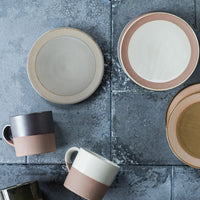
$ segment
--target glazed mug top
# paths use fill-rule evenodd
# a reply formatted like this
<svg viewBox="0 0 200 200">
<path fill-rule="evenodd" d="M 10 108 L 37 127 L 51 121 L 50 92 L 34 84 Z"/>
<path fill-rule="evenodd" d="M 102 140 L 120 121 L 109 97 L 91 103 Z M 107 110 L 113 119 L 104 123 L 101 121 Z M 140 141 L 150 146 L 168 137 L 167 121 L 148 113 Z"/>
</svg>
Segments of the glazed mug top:
<svg viewBox="0 0 200 200">
<path fill-rule="evenodd" d="M 67 164 L 69 170 L 69 172 L 71 167 L 75 168 L 76 169 L 87 176 L 105 185 L 110 186 L 112 183 L 114 179 L 120 168 L 119 166 L 107 159 L 87 149 L 81 148 L 73 147 L 66 152 L 65 160 Z M 77 151 L 78 153 L 72 165 L 71 164 L 71 155 Z"/>
<path fill-rule="evenodd" d="M 2 133 L 2 137 L 7 143 L 15 148 L 16 154 L 17 157 L 26 156 L 45 153 L 55 151 L 56 149 L 55 137 L 54 124 L 53 120 L 52 111 L 43 111 L 45 112 L 34 113 L 22 115 L 19 115 L 10 117 L 10 124 L 8 124 L 3 128 Z"/>
<path fill-rule="evenodd" d="M 10 121 L 12 133 L 13 138 L 14 137 L 22 137 L 26 136 L 42 134 L 49 133 L 54 133 L 54 126 L 53 122 L 52 111 L 45 111 L 43 112 L 33 113 L 21 115 L 14 116 L 10 117 Z"/>
</svg>

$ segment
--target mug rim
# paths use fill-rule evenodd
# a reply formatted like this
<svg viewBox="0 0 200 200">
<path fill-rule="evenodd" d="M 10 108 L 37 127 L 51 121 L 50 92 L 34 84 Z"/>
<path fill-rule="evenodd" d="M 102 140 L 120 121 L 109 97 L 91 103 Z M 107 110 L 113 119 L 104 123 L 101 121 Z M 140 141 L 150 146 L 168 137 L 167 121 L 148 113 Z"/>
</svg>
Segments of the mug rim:
<svg viewBox="0 0 200 200">
<path fill-rule="evenodd" d="M 48 110 L 50 111 L 33 112 L 31 113 L 23 114 L 13 115 L 8 118 L 12 119 L 10 118 L 20 117 L 24 117 L 33 115 L 37 115 L 47 113 L 51 114 L 50 113 L 52 114 L 52 111 Z"/>
<path fill-rule="evenodd" d="M 20 183 L 12 186 L 1 189 L 0 188 L 0 192 L 4 191 L 8 191 L 8 190 L 16 188 L 21 186 L 30 185 L 35 183 L 38 184 L 38 181 L 34 180 L 36 181 L 30 181 L 20 184 Z"/>
<path fill-rule="evenodd" d="M 79 149 L 85 151 L 94 157 L 97 158 L 106 164 L 112 165 L 114 167 L 118 168 L 119 170 L 120 166 L 111 161 L 104 157 L 96 153 L 85 148 L 81 148 Z"/>
</svg>

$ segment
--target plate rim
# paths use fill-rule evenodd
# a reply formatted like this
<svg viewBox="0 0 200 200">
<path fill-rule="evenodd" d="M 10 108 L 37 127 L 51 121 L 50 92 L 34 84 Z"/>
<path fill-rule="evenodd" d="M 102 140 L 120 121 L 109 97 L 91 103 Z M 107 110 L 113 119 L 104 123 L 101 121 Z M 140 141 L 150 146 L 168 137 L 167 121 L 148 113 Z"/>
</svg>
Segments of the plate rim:
<svg viewBox="0 0 200 200">
<path fill-rule="evenodd" d="M 200 158 L 195 158 L 185 151 L 179 143 L 176 135 L 176 130 L 177 122 L 180 116 L 184 111 L 186 109 L 193 104 L 200 102 L 200 93 L 196 93 L 187 97 L 180 102 L 175 108 L 170 117 L 168 125 L 166 127 L 166 135 L 169 146 L 172 151 L 176 157 L 184 163 L 192 167 L 200 169 L 200 163 Z M 189 162 L 188 160 L 188 158 L 191 159 Z M 192 163 L 190 162 L 191 160 L 193 160 Z M 184 156 L 188 157 L 186 159 Z M 199 164 L 195 164 L 198 163 L 199 163 Z"/>
<path fill-rule="evenodd" d="M 184 88 L 175 95 L 169 104 L 169 105 L 166 112 L 166 124 L 167 126 L 170 117 L 175 108 L 181 101 L 190 96 L 197 93 L 200 93 L 200 83 L 195 83 L 197 84 L 193 84 L 188 86 Z"/>
<path fill-rule="evenodd" d="M 152 12 L 150 13 L 144 14 L 137 20 L 132 25 L 128 24 L 124 29 L 128 29 L 123 37 L 123 39 L 121 43 L 122 44 L 118 46 L 119 58 L 122 68 L 132 81 L 144 88 L 156 91 L 162 91 L 174 88 L 178 86 L 188 79 L 194 71 L 197 65 L 199 58 L 199 45 L 197 37 L 194 31 L 188 23 L 184 20 L 176 15 L 164 12 Z M 174 79 L 171 80 L 171 81 L 160 83 L 149 81 L 143 78 L 136 73 L 131 66 L 129 62 L 128 58 L 126 54 L 127 50 L 124 54 L 123 48 L 128 49 L 127 34 L 130 30 L 130 29 L 134 27 L 135 24 L 139 24 L 139 25 L 134 32 L 146 22 L 142 24 L 141 20 L 147 19 L 152 17 L 153 15 L 154 19 L 156 17 L 159 19 L 160 16 L 167 18 L 170 20 L 176 20 L 181 23 L 180 24 L 179 24 L 172 22 L 184 31 L 186 35 L 190 43 L 191 49 L 192 51 L 190 60 L 184 72 Z M 187 34 L 180 26 L 180 25 L 181 24 L 188 30 Z M 125 60 L 129 63 L 128 68 L 125 63 L 124 65 L 124 60 Z M 192 69 L 187 72 L 186 74 L 186 71 L 190 68 Z M 181 78 L 181 80 L 177 82 L 176 80 Z M 190 36 L 192 37 L 188 37 L 188 34 L 192 35 Z M 181 77 L 184 75 L 186 77 Z M 124 55 L 125 57 L 126 59 L 124 59 Z M 194 57 L 192 60 L 192 56 Z"/>
<path fill-rule="evenodd" d="M 118 60 L 120 63 L 122 67 L 121 56 L 120 52 L 121 50 L 121 46 L 123 42 L 123 40 L 127 32 L 132 25 L 141 18 L 143 17 L 151 14 L 155 12 L 148 12 L 150 13 L 145 13 L 135 18 L 127 23 L 123 29 L 120 35 L 117 45 L 117 52 Z M 123 67 L 124 72 L 127 73 L 125 69 Z M 127 75 L 129 76 L 128 73 Z"/>
<path fill-rule="evenodd" d="M 84 100 L 93 94 L 99 86 L 102 80 L 104 72 L 104 59 L 103 54 L 98 44 L 97 43 L 91 36 L 84 32 L 78 29 L 69 27 L 60 27 L 62 28 L 57 28 L 49 31 L 45 33 L 37 39 L 37 40 L 32 47 L 29 53 L 27 64 L 27 71 L 29 80 L 31 84 L 34 89 L 40 96 L 49 101 L 58 104 L 73 104 L 78 103 Z M 55 38 L 59 37 L 63 37 L 64 36 L 70 36 L 80 40 L 90 49 L 94 56 L 96 65 L 95 73 L 92 80 L 85 89 L 84 89 L 80 92 L 73 95 L 59 95 L 52 92 L 47 89 L 40 81 L 36 71 L 36 64 L 37 56 L 39 53 L 42 47 L 49 41 Z"/>
</svg>

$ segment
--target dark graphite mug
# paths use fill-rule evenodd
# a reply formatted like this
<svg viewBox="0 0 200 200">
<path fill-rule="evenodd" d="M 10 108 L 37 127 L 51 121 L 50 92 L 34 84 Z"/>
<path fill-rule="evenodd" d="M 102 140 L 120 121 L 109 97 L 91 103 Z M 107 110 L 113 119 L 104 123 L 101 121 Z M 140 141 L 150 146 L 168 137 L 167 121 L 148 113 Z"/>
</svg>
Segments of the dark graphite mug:
<svg viewBox="0 0 200 200">
<path fill-rule="evenodd" d="M 29 182 L 17 185 L 0 190 L 0 200 L 42 200 L 42 196 L 40 191 L 39 186 L 37 181 L 31 181 L 33 182 Z"/>
<path fill-rule="evenodd" d="M 18 157 L 32 155 L 39 154 L 56 151 L 55 133 L 53 120 L 52 111 L 46 111 L 42 112 L 28 114 L 20 115 L 10 117 L 10 124 L 5 126 L 2 131 L 2 134 L 3 138 L 7 143 L 15 148 L 16 156 Z"/>
</svg>

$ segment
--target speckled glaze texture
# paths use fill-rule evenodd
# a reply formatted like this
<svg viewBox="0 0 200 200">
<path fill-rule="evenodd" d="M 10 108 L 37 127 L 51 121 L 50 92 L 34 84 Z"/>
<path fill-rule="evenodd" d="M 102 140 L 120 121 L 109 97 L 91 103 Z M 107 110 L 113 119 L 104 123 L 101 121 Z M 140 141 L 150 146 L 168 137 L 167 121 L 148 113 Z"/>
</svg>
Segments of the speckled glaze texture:
<svg viewBox="0 0 200 200">
<path fill-rule="evenodd" d="M 163 92 L 155 92 L 144 89 L 132 82 L 125 74 L 117 59 L 117 43 L 122 30 L 127 23 L 143 13 L 159 11 L 172 13 L 184 19 L 193 28 L 199 40 L 200 32 L 199 26 L 200 14 L 200 1 L 188 0 L 150 0 L 66 0 L 50 0 L 46 1 L 34 0 L 0 0 L 0 36 L 1 40 L 0 51 L 0 87 L 1 112 L 0 121 L 1 130 L 7 122 L 8 117 L 18 114 L 36 112 L 44 110 L 52 110 L 54 116 L 57 147 L 57 151 L 52 153 L 40 155 L 16 158 L 14 149 L 8 145 L 0 138 L 0 188 L 32 180 L 38 180 L 44 199 L 57 200 L 81 200 L 81 198 L 66 189 L 63 185 L 67 172 L 64 161 L 64 156 L 67 149 L 73 146 L 79 146 L 87 148 L 115 162 L 121 166 L 121 171 L 103 200 L 187 200 L 200 198 L 199 181 L 200 171 L 186 166 L 175 157 L 168 146 L 165 129 L 165 116 L 168 105 L 177 92 L 188 85 L 199 82 L 200 67 L 198 66 L 193 74 L 185 83 L 174 89 Z M 79 29 L 91 35 L 99 45 L 103 53 L 105 61 L 105 72 L 102 83 L 93 95 L 86 100 L 76 105 L 57 105 L 48 102 L 39 96 L 32 88 L 29 82 L 26 69 L 28 54 L 32 46 L 39 37 L 46 32 L 59 27 L 71 27 Z"/>
</svg>

